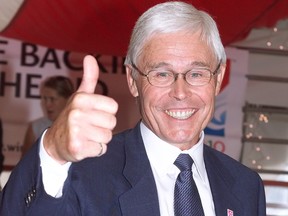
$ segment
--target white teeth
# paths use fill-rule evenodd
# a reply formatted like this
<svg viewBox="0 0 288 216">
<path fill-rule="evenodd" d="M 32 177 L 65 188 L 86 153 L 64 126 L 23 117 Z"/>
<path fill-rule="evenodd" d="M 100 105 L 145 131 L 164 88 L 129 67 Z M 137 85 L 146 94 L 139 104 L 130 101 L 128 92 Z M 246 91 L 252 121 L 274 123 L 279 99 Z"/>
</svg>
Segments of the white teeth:
<svg viewBox="0 0 288 216">
<path fill-rule="evenodd" d="M 177 119 L 186 119 L 190 117 L 195 111 L 196 110 L 182 111 L 172 111 L 166 110 L 165 112 L 170 116 Z"/>
</svg>

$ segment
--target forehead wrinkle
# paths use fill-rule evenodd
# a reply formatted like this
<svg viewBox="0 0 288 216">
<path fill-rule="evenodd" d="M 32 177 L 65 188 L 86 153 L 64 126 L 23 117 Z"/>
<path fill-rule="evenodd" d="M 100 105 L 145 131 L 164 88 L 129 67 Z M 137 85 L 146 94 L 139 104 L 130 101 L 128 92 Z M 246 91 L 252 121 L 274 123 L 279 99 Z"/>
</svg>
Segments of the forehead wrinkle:
<svg viewBox="0 0 288 216">
<path fill-rule="evenodd" d="M 143 47 L 139 60 L 140 65 L 143 69 L 148 70 L 155 69 L 163 67 L 167 67 L 167 69 L 178 70 L 176 69 L 185 70 L 190 67 L 205 67 L 210 68 L 212 64 L 213 60 L 213 56 L 210 49 L 204 44 L 197 42 L 197 37 L 195 40 L 196 35 L 190 35 L 184 34 L 177 33 L 179 34 L 165 35 L 167 34 L 155 36 L 148 41 L 146 43 Z M 180 37 L 179 41 L 174 39 Z M 204 45 L 199 48 L 200 44 Z M 206 53 L 205 57 L 202 53 Z M 199 55 L 197 50 L 200 51 Z M 188 38 L 189 40 L 185 40 Z"/>
</svg>

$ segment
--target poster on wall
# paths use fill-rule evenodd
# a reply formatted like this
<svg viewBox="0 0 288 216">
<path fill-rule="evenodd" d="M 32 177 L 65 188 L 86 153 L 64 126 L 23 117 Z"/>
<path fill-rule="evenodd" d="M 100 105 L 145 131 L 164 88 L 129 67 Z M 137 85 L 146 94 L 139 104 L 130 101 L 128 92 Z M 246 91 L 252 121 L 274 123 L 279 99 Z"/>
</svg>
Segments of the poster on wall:
<svg viewBox="0 0 288 216">
<path fill-rule="evenodd" d="M 3 124 L 3 152 L 5 156 L 4 166 L 8 169 L 12 169 L 17 163 L 21 156 L 21 149 L 25 133 L 29 122 L 43 116 L 40 104 L 39 88 L 42 81 L 49 76 L 58 75 L 68 76 L 77 88 L 81 80 L 83 67 L 82 62 L 85 54 L 53 49 L 16 40 L 0 37 L 0 114 Z M 229 65 L 226 78 L 225 84 L 220 94 L 217 98 L 216 104 L 215 115 L 205 132 L 206 144 L 210 145 L 218 150 L 228 154 L 236 159 L 240 153 L 241 141 L 242 107 L 244 102 L 245 82 L 245 75 L 247 70 L 248 54 L 244 51 L 237 50 L 232 48 L 227 48 L 227 52 Z M 124 57 L 93 54 L 98 62 L 100 70 L 99 80 L 97 85 L 96 92 L 102 94 L 112 97 L 119 103 L 119 110 L 117 114 L 117 125 L 115 129 L 115 133 L 134 126 L 140 118 L 135 100 L 130 94 L 126 82 L 125 68 L 123 67 Z"/>
<path fill-rule="evenodd" d="M 225 77 L 220 94 L 217 96 L 216 101 L 214 115 L 211 121 L 205 129 L 205 143 L 220 151 L 225 153 L 237 160 L 240 160 L 240 156 L 242 145 L 242 133 L 243 113 L 242 109 L 245 104 L 245 97 L 247 82 L 248 65 L 249 51 L 241 50 L 234 48 L 227 48 L 225 49 L 227 56 L 227 65 Z"/>
<path fill-rule="evenodd" d="M 41 82 L 49 76 L 59 75 L 69 77 L 72 81 L 75 87 L 79 86 L 82 77 L 83 67 L 83 57 L 87 54 L 83 53 L 78 53 L 52 49 L 38 45 L 23 42 L 16 40 L 0 37 L 0 118 L 2 119 L 4 132 L 3 139 L 4 146 L 2 150 L 5 156 L 5 167 L 9 169 L 13 167 L 19 160 L 21 155 L 21 149 L 27 127 L 29 122 L 42 116 L 43 114 L 40 103 L 40 99 L 39 90 Z M 124 57 L 94 54 L 99 66 L 100 72 L 99 78 L 95 92 L 112 97 L 119 103 L 119 107 L 117 115 L 118 123 L 115 129 L 115 133 L 127 128 L 132 127 L 139 121 L 139 116 L 135 99 L 130 95 L 126 81 L 125 67 L 123 67 Z"/>
</svg>

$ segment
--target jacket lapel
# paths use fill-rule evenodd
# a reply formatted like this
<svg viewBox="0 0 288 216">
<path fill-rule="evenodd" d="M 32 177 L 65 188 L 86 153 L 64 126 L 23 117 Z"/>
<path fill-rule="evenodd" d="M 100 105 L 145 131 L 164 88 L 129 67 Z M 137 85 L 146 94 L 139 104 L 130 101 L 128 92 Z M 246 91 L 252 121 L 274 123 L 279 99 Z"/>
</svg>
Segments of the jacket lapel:
<svg viewBox="0 0 288 216">
<path fill-rule="evenodd" d="M 213 198 L 215 208 L 216 216 L 237 215 L 243 215 L 242 205 L 237 196 L 233 191 L 233 187 L 238 185 L 235 185 L 235 180 L 228 170 L 226 169 L 225 164 L 216 157 L 213 153 L 208 147 L 204 145 L 204 156 L 205 164 L 209 180 Z"/>
<path fill-rule="evenodd" d="M 148 216 L 160 216 L 159 204 L 156 186 L 152 171 L 145 149 L 143 141 L 141 137 L 139 124 L 134 130 L 129 133 L 125 139 L 126 144 L 125 148 L 126 156 L 126 164 L 123 173 L 127 180 L 131 185 L 131 189 L 126 192 L 119 198 L 121 210 L 123 216 Z"/>
<path fill-rule="evenodd" d="M 160 216 L 159 204 L 156 185 L 150 165 L 141 136 L 139 124 L 138 126 L 128 134 L 125 138 L 126 163 L 123 174 L 131 186 L 131 189 L 124 193 L 119 199 L 121 211 L 123 216 Z M 225 163 L 215 156 L 214 150 L 204 145 L 204 159 L 212 193 L 216 216 L 237 215 L 243 215 L 242 206 L 241 202 L 237 199 L 237 194 L 234 194 L 235 179 L 226 168 Z M 230 214 L 229 215 L 229 211 L 234 213 Z"/>
</svg>

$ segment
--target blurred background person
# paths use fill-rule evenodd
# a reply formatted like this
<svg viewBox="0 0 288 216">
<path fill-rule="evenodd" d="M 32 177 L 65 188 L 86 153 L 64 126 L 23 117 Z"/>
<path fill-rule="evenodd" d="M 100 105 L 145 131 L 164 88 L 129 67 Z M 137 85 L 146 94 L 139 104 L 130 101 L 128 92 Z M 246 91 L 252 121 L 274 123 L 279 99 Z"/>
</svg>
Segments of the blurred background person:
<svg viewBox="0 0 288 216">
<path fill-rule="evenodd" d="M 35 141 L 42 133 L 45 129 L 49 127 L 52 123 L 58 116 L 66 105 L 67 101 L 74 91 L 74 87 L 71 80 L 69 78 L 62 76 L 53 76 L 49 77 L 42 82 L 40 89 L 41 105 L 44 115 L 44 116 L 33 121 L 29 123 L 24 139 L 24 142 L 22 148 L 22 157 L 26 153 Z"/>
</svg>

